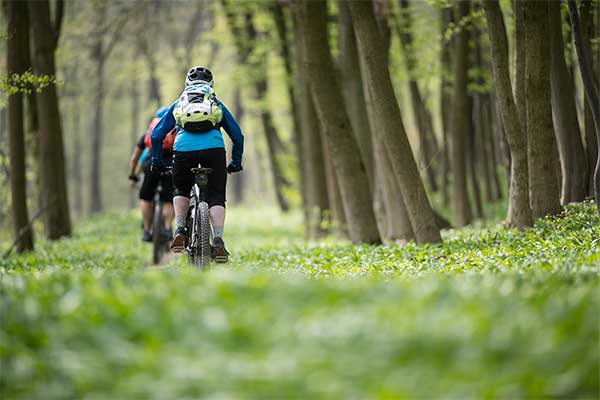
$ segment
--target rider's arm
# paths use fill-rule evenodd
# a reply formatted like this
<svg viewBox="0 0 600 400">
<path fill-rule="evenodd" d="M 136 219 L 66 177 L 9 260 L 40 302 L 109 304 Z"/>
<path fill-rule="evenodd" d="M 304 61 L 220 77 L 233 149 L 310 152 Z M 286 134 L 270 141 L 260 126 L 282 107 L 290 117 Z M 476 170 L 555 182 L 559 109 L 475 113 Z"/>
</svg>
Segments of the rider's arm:
<svg viewBox="0 0 600 400">
<path fill-rule="evenodd" d="M 221 124 L 224 129 L 232 141 L 232 161 L 238 165 L 241 165 L 244 145 L 244 137 L 242 133 L 241 129 L 237 122 L 231 113 L 224 104 L 222 105 L 223 117 Z"/>
<path fill-rule="evenodd" d="M 130 171 L 130 176 L 137 176 L 136 170 L 140 156 L 141 156 L 142 152 L 145 148 L 144 141 L 145 135 L 142 135 L 141 139 L 138 142 L 135 147 L 131 158 L 129 163 Z"/>
<path fill-rule="evenodd" d="M 162 145 L 165 138 L 168 133 L 175 127 L 176 123 L 173 115 L 173 111 L 177 104 L 178 101 L 174 102 L 155 127 L 152 133 L 151 139 L 152 145 L 152 165 L 162 165 Z"/>
</svg>

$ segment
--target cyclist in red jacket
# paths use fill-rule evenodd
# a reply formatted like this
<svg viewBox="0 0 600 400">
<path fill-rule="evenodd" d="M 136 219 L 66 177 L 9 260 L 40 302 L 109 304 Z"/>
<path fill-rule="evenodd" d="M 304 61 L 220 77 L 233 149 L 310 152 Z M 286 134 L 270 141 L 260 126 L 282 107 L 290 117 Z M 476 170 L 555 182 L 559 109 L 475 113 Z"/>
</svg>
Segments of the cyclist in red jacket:
<svg viewBox="0 0 600 400">
<path fill-rule="evenodd" d="M 172 224 L 174 216 L 174 211 L 172 201 L 174 188 L 173 187 L 173 181 L 171 176 L 160 176 L 150 173 L 150 168 L 151 158 L 147 157 L 141 164 L 144 175 L 139 193 L 140 203 L 140 207 L 143 223 L 143 230 L 142 241 L 151 242 L 153 238 L 151 230 L 152 220 L 154 210 L 153 203 L 154 193 L 160 182 L 163 189 L 161 196 L 161 202 L 163 202 L 163 209 L 166 232 L 172 232 Z M 154 128 L 161 118 L 168 110 L 165 106 L 158 110 L 148 126 L 147 131 L 143 134 L 135 147 L 129 164 L 130 170 L 130 180 L 137 182 L 139 179 L 137 175 L 139 170 L 138 163 L 143 152 L 147 149 L 147 153 L 152 151 L 151 134 Z M 163 143 L 163 162 L 167 165 L 171 165 L 173 156 L 173 146 L 175 135 L 174 130 L 168 134 Z"/>
</svg>

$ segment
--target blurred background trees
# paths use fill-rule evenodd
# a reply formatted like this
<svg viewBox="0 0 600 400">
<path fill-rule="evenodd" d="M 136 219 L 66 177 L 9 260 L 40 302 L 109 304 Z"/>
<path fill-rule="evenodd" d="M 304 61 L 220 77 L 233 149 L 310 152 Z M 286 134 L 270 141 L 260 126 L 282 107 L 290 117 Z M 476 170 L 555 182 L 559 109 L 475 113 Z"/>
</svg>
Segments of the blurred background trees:
<svg viewBox="0 0 600 400">
<path fill-rule="evenodd" d="M 135 198 L 127 180 L 127 156 L 156 109 L 177 99 L 188 67 L 204 64 L 213 70 L 217 95 L 233 111 L 245 134 L 244 174 L 230 177 L 229 204 L 274 204 L 284 211 L 302 209 L 308 238 L 333 232 L 357 242 L 440 241 L 439 230 L 451 223 L 460 226 L 505 212 L 507 223 L 522 228 L 532 225 L 532 218 L 560 212 L 560 205 L 593 197 L 598 144 L 594 122 L 595 107 L 588 98 L 600 75 L 600 0 L 572 1 L 580 29 L 576 52 L 566 1 L 375 0 L 361 3 L 277 0 L 271 1 L 46 1 L 31 3 L 3 0 L 0 73 L 5 96 L 0 99 L 0 186 L 12 189 L 0 192 L 0 222 L 4 233 L 11 227 L 17 251 L 33 247 L 32 225 L 43 224 L 46 237 L 55 239 L 71 233 L 71 223 L 96 212 L 131 207 Z"/>
</svg>

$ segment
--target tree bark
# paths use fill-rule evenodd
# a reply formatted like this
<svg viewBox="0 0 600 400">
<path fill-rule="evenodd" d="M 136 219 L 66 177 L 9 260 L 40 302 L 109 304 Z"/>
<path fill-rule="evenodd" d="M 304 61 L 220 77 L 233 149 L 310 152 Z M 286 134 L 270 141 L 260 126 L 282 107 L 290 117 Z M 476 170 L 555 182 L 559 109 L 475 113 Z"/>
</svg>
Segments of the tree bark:
<svg viewBox="0 0 600 400">
<path fill-rule="evenodd" d="M 95 89 L 93 95 L 93 101 L 94 115 L 92 129 L 90 178 L 90 213 L 100 213 L 103 209 L 103 205 L 101 193 L 101 165 L 103 118 L 104 86 L 104 59 L 102 53 L 103 48 L 101 35 L 98 37 L 93 47 L 92 57 L 95 65 Z"/>
<path fill-rule="evenodd" d="M 441 64 L 440 103 L 442 119 L 442 161 L 441 172 L 442 182 L 441 184 L 443 204 L 447 207 L 450 203 L 449 188 L 449 177 L 450 173 L 449 158 L 449 134 L 451 125 L 451 121 L 450 117 L 452 84 L 451 79 L 451 60 L 450 51 L 453 44 L 445 39 L 444 35 L 453 19 L 452 7 L 444 7 L 441 11 L 441 26 L 442 30 L 441 49 Z"/>
<path fill-rule="evenodd" d="M 471 115 L 468 99 L 469 40 L 470 32 L 463 27 L 454 39 L 454 91 L 452 112 L 451 135 L 452 140 L 451 147 L 451 165 L 453 177 L 452 206 L 454 222 L 455 226 L 464 226 L 471 222 L 472 216 L 467 187 L 466 154 L 466 139 L 468 135 L 468 122 Z M 470 1 L 466 0 L 456 1 L 456 19 L 460 20 L 469 14 L 470 6 Z"/>
<path fill-rule="evenodd" d="M 233 192 L 233 198 L 238 205 L 244 201 L 244 188 L 245 184 L 246 176 L 245 174 L 233 174 L 228 178 L 230 181 L 229 185 L 231 185 Z M 244 116 L 245 112 L 242 102 L 241 95 L 241 89 L 238 85 L 234 90 L 233 103 L 233 114 L 238 122 L 240 122 Z"/>
<path fill-rule="evenodd" d="M 335 191 L 339 191 L 334 177 L 326 178 L 331 175 L 327 173 L 325 159 L 317 117 L 313 100 L 310 93 L 309 83 L 304 69 L 305 57 L 301 40 L 300 23 L 297 13 L 294 13 L 294 63 L 295 93 L 297 101 L 301 139 L 300 144 L 303 157 L 300 161 L 301 172 L 304 176 L 305 215 L 306 237 L 313 239 L 323 236 L 327 231 L 322 224 L 328 215 L 335 205 Z M 329 197 L 333 199 L 330 206 Z M 327 195 L 331 192 L 331 196 Z"/>
<path fill-rule="evenodd" d="M 140 107 L 138 87 L 139 82 L 137 78 L 138 74 L 138 67 L 134 64 L 134 69 L 131 78 L 131 89 L 130 93 L 131 99 L 131 126 L 130 137 L 131 149 L 135 148 L 136 143 L 140 136 L 139 119 L 139 109 Z M 132 209 L 136 207 L 136 191 L 132 190 L 129 190 L 129 208 Z"/>
<path fill-rule="evenodd" d="M 361 157 L 365 165 L 371 191 L 374 189 L 374 162 L 372 136 L 367 113 L 365 109 L 366 104 L 357 46 L 354 29 L 352 23 L 347 1 L 339 1 L 338 30 L 339 56 L 338 63 L 341 73 L 343 83 L 344 99 L 354 135 L 359 147 Z"/>
<path fill-rule="evenodd" d="M 405 58 L 409 79 L 409 87 L 412 106 L 415 119 L 419 133 L 419 151 L 422 167 L 425 172 L 429 186 L 432 191 L 437 191 L 438 187 L 436 178 L 438 146 L 434 131 L 432 118 L 430 113 L 426 106 L 420 91 L 415 73 L 417 66 L 413 45 L 412 26 L 412 19 L 410 13 L 409 0 L 399 0 L 401 13 L 400 17 L 399 32 L 400 41 Z"/>
<path fill-rule="evenodd" d="M 39 129 L 40 145 L 41 198 L 45 209 L 44 218 L 45 232 L 48 239 L 55 240 L 71 234 L 71 224 L 69 212 L 69 201 L 67 191 L 63 137 L 61 124 L 58 98 L 55 84 L 51 83 L 35 95 L 40 125 Z M 55 77 L 55 67 L 54 52 L 56 48 L 58 37 L 50 20 L 49 2 L 47 0 L 29 4 L 34 49 L 32 58 L 35 74 Z"/>
<path fill-rule="evenodd" d="M 369 185 L 365 166 L 360 157 L 360 152 L 352 134 L 350 122 L 343 103 L 343 97 L 336 74 L 328 43 L 326 1 L 302 1 L 296 5 L 299 16 L 300 28 L 305 58 L 305 70 L 310 78 L 310 89 L 324 138 L 326 142 L 338 182 L 348 227 L 351 242 L 377 243 L 381 242 L 375 222 L 371 193 L 368 189 Z"/>
<path fill-rule="evenodd" d="M 526 108 L 527 112 L 526 119 L 528 146 L 529 177 L 530 199 L 533 217 L 537 218 L 558 213 L 561 209 L 559 198 L 560 188 L 556 165 L 557 151 L 552 116 L 550 73 L 550 44 L 547 38 L 548 10 L 548 1 L 525 2 L 525 14 L 524 18 L 526 47 Z"/>
<path fill-rule="evenodd" d="M 587 197 L 594 197 L 594 174 L 596 166 L 596 161 L 598 157 L 598 143 L 591 109 L 584 93 L 583 97 L 584 119 L 585 128 L 584 132 L 588 169 L 588 180 L 586 192 Z M 582 32 L 583 42 L 588 42 L 590 37 L 600 36 L 600 31 L 596 33 L 594 19 L 591 13 L 592 4 L 590 0 L 583 0 L 581 4 L 580 12 L 581 16 Z M 600 77 L 600 55 L 597 54 L 597 59 L 595 62 L 595 75 Z M 596 16 L 600 18 L 600 11 L 598 11 Z M 573 69 L 573 76 L 575 76 L 575 69 Z"/>
<path fill-rule="evenodd" d="M 513 10 L 515 18 L 514 39 L 514 43 L 515 80 L 514 95 L 521 126 L 527 136 L 526 113 L 525 79 L 526 61 L 526 49 L 525 26 L 524 16 L 525 10 L 525 0 L 513 0 Z"/>
<path fill-rule="evenodd" d="M 466 152 L 467 158 L 467 163 L 469 171 L 468 175 L 471 181 L 471 193 L 475 207 L 475 218 L 479 219 L 483 218 L 483 209 L 481 197 L 481 191 L 479 181 L 478 167 L 477 165 L 478 161 L 476 145 L 476 133 L 475 120 L 474 122 L 475 115 L 473 111 L 474 105 L 474 95 L 470 95 L 468 99 L 468 105 L 471 117 L 467 122 Z"/>
<path fill-rule="evenodd" d="M 548 32 L 550 36 L 551 48 L 551 73 L 552 107 L 556 129 L 556 136 L 561 163 L 562 177 L 562 191 L 561 200 L 562 204 L 581 201 L 585 198 L 587 186 L 588 172 L 584 149 L 578 122 L 573 82 L 566 63 L 563 44 L 561 8 L 560 2 L 550 1 L 549 6 L 549 13 Z"/>
<path fill-rule="evenodd" d="M 530 206 L 529 195 L 529 181 L 527 147 L 527 140 L 525 132 L 522 127 L 513 95 L 508 64 L 508 45 L 506 29 L 498 1 L 485 1 L 483 5 L 487 18 L 492 60 L 493 72 L 496 85 L 496 97 L 501 114 L 511 155 L 511 178 L 509 184 L 509 212 L 507 216 L 507 223 L 521 229 L 532 226 L 533 222 Z"/>
<path fill-rule="evenodd" d="M 13 235 L 15 242 L 15 250 L 19 253 L 34 249 L 33 232 L 30 225 L 27 206 L 24 134 L 23 96 L 20 92 L 8 96 L 8 122 L 10 165 L 11 172 L 10 177 L 12 207 Z M 8 76 L 25 73 L 29 66 L 25 64 L 27 52 L 29 48 L 28 17 L 27 3 L 16 1 L 6 1 L 7 27 L 7 58 L 6 63 Z"/>
<path fill-rule="evenodd" d="M 391 158 L 391 166 L 403 189 L 402 195 L 417 242 L 440 242 L 441 238 L 439 230 L 435 223 L 434 216 L 413 155 L 407 138 L 398 104 L 396 100 L 389 71 L 386 67 L 385 55 L 386 51 L 382 46 L 381 34 L 378 29 L 371 2 L 351 2 L 349 5 L 358 45 L 359 52 L 364 68 L 364 79 L 368 87 L 368 96 L 373 102 L 373 119 Z"/>
<path fill-rule="evenodd" d="M 573 0 L 567 0 L 570 18 L 573 31 L 573 37 L 579 63 L 579 68 L 583 83 L 587 100 L 591 110 L 596 130 L 597 143 L 600 144 L 600 99 L 598 93 L 598 89 L 595 84 L 593 76 L 592 63 L 592 55 L 589 43 L 583 41 L 584 38 L 576 2 Z M 598 148 L 597 155 L 596 166 L 594 174 L 595 199 L 599 216 L 600 214 L 600 148 Z"/>
</svg>

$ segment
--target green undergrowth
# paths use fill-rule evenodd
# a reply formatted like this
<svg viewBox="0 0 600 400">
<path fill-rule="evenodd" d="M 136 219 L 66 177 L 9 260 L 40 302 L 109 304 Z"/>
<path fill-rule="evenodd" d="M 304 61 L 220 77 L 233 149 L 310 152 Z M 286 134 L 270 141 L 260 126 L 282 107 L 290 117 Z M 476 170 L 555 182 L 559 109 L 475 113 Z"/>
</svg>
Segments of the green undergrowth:
<svg viewBox="0 0 600 400">
<path fill-rule="evenodd" d="M 537 222 L 535 228 L 523 233 L 497 225 L 446 231 L 443 245 L 357 246 L 330 237 L 320 242 L 304 242 L 298 213 L 283 216 L 268 208 L 232 210 L 226 230 L 226 241 L 233 254 L 231 263 L 202 274 L 187 267 L 182 257 L 174 258 L 161 269 L 149 268 L 150 247 L 139 242 L 139 222 L 134 212 L 113 213 L 96 217 L 79 226 L 73 238 L 55 243 L 39 243 L 36 253 L 0 259 L 0 397 L 9 399 L 58 398 L 122 399 L 143 398 L 352 398 L 529 398 L 552 397 L 588 399 L 600 396 L 600 242 L 600 228 L 592 203 L 569 206 L 562 215 Z"/>
</svg>

